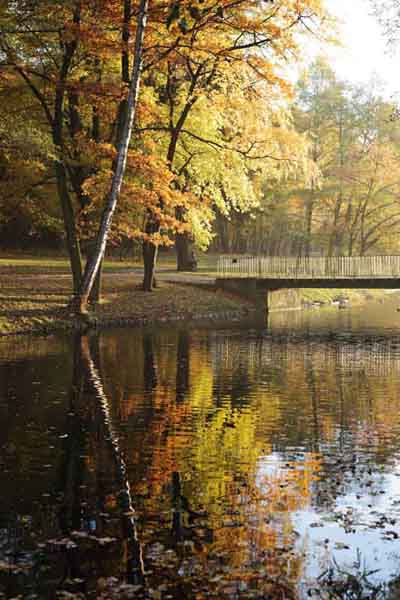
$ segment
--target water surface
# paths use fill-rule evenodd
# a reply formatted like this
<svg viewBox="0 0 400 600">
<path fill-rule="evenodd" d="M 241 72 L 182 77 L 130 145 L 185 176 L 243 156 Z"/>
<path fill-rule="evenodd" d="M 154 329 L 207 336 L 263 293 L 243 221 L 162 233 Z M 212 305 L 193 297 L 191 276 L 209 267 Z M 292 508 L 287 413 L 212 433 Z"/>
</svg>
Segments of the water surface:
<svg viewBox="0 0 400 600">
<path fill-rule="evenodd" d="M 163 598 L 258 598 L 305 597 L 328 568 L 349 572 L 377 571 L 368 579 L 376 585 L 395 581 L 400 573 L 400 316 L 396 311 L 396 297 L 390 296 L 384 303 L 343 310 L 334 309 L 272 314 L 267 326 L 216 328 L 183 327 L 158 330 L 117 330 L 88 338 L 22 338 L 0 342 L 0 485 L 0 589 L 8 598 L 24 589 L 24 597 L 52 598 L 61 589 L 94 597 L 109 597 L 110 576 L 134 585 L 135 595 Z"/>
</svg>

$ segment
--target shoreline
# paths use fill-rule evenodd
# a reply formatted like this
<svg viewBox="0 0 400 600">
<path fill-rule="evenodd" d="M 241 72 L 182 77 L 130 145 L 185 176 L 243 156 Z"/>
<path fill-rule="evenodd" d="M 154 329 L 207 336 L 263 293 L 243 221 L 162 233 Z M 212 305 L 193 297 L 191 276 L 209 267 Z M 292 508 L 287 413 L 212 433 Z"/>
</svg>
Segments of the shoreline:
<svg viewBox="0 0 400 600">
<path fill-rule="evenodd" d="M 156 327 L 170 324 L 199 322 L 216 323 L 235 323 L 262 317 L 262 311 L 251 301 L 234 294 L 216 289 L 210 283 L 201 285 L 189 280 L 175 281 L 160 280 L 158 289 L 151 293 L 145 293 L 140 288 L 140 274 L 131 271 L 105 272 L 104 277 L 102 300 L 93 312 L 84 320 L 69 312 L 67 304 L 71 294 L 71 279 L 67 270 L 43 268 L 36 268 L 31 271 L 13 266 L 0 268 L 0 298 L 2 307 L 0 313 L 0 339 L 24 335 L 48 335 L 65 332 L 100 330 L 122 327 Z M 367 290 L 299 290 L 296 303 L 286 302 L 284 293 L 279 303 L 270 312 L 302 310 L 334 306 L 333 297 L 339 294 L 349 297 L 349 306 L 356 306 L 372 301 L 380 301 L 387 292 Z"/>
<path fill-rule="evenodd" d="M 32 328 L 16 329 L 12 331 L 5 331 L 0 329 L 0 342 L 8 339 L 12 337 L 26 336 L 41 336 L 54 335 L 60 333 L 65 333 L 99 331 L 116 328 L 139 328 L 163 326 L 178 324 L 201 323 L 215 324 L 228 323 L 236 323 L 240 321 L 250 320 L 252 317 L 256 318 L 260 313 L 256 309 L 240 311 L 241 310 L 209 314 L 189 315 L 172 315 L 167 318 L 142 318 L 120 317 L 109 320 L 101 320 L 95 315 L 91 315 L 92 319 L 85 321 L 75 318 L 76 320 L 67 323 L 66 317 L 47 324 L 38 325 L 32 321 Z"/>
<path fill-rule="evenodd" d="M 32 274 L 25 271 L 0 269 L 0 339 L 23 335 L 49 335 L 54 333 L 110 329 L 114 327 L 141 327 L 204 321 L 213 322 L 228 322 L 251 318 L 260 313 L 251 302 L 214 289 L 208 285 L 197 286 L 193 283 L 160 281 L 159 286 L 154 292 L 146 293 L 140 289 L 140 276 L 132 272 L 105 273 L 103 287 L 102 300 L 89 315 L 87 319 L 78 317 L 70 312 L 67 305 L 71 294 L 71 278 L 67 272 L 45 270 L 35 270 Z"/>
</svg>

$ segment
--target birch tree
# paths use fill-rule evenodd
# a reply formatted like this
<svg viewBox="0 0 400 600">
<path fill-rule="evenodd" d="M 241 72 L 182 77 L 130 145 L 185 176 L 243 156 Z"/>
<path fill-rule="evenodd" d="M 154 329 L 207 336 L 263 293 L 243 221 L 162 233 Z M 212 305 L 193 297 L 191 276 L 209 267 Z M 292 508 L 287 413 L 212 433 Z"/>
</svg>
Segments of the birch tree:
<svg viewBox="0 0 400 600">
<path fill-rule="evenodd" d="M 110 190 L 107 196 L 96 240 L 95 250 L 87 263 L 81 287 L 75 305 L 78 313 L 87 313 L 89 296 L 104 255 L 113 217 L 117 204 L 125 170 L 127 157 L 138 99 L 143 58 L 143 44 L 149 0 L 140 0 L 136 33 L 135 46 L 132 74 L 126 108 L 126 113 L 118 146 Z"/>
</svg>

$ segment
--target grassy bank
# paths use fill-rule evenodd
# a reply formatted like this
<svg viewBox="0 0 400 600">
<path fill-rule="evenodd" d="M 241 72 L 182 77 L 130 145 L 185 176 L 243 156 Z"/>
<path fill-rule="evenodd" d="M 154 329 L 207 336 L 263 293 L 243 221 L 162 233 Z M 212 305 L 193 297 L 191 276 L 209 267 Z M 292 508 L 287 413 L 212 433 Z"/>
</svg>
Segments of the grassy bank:
<svg viewBox="0 0 400 600">
<path fill-rule="evenodd" d="M 314 289 L 305 288 L 301 289 L 285 289 L 273 291 L 270 295 L 269 300 L 269 309 L 271 312 L 312 308 L 314 306 L 332 306 L 333 303 L 337 303 L 339 299 L 347 299 L 348 306 L 355 306 L 374 301 L 382 301 L 388 294 L 388 290 L 342 289 Z"/>
<path fill-rule="evenodd" d="M 105 270 L 102 301 L 94 310 L 94 319 L 98 326 L 127 325 L 139 325 L 178 320 L 207 319 L 226 319 L 248 313 L 253 309 L 251 304 L 223 293 L 191 285 L 178 284 L 161 281 L 157 290 L 151 294 L 142 292 L 140 286 L 141 276 L 139 272 L 126 267 L 122 270 L 112 267 Z M 58 330 L 71 330 L 82 326 L 66 307 L 71 294 L 71 280 L 67 266 L 58 261 L 49 263 L 38 261 L 28 264 L 24 263 L 0 264 L 0 336 L 27 333 L 46 333 Z"/>
<path fill-rule="evenodd" d="M 342 297 L 348 298 L 349 303 L 352 305 L 358 305 L 367 301 L 378 300 L 382 298 L 387 294 L 387 290 L 375 289 L 361 290 L 355 289 L 299 289 L 301 301 L 305 304 L 316 302 L 320 302 L 324 304 L 332 304 L 338 297 Z"/>
</svg>

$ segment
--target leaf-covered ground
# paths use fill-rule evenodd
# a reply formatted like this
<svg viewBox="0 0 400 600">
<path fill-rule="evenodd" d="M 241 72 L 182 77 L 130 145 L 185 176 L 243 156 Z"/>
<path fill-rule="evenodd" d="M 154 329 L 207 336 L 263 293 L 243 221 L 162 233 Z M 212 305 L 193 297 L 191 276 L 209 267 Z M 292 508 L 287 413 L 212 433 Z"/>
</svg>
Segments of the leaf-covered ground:
<svg viewBox="0 0 400 600">
<path fill-rule="evenodd" d="M 140 271 L 124 269 L 119 272 L 111 271 L 104 274 L 102 301 L 95 311 L 98 326 L 153 323 L 179 319 L 208 318 L 217 319 L 231 318 L 234 314 L 247 313 L 253 306 L 226 294 L 197 286 L 160 281 L 158 289 L 152 293 L 144 293 L 140 288 Z M 77 324 L 67 307 L 71 292 L 71 278 L 66 268 L 59 267 L 35 266 L 31 268 L 12 266 L 0 266 L 0 335 L 8 335 L 35 332 L 45 332 L 75 328 Z"/>
</svg>

